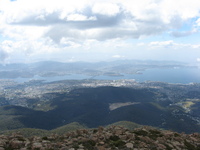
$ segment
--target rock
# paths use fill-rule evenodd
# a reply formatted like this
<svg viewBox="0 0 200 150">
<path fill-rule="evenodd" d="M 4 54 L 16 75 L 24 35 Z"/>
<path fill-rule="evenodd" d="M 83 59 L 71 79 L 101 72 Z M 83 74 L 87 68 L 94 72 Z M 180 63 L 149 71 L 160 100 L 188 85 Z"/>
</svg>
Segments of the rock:
<svg viewBox="0 0 200 150">
<path fill-rule="evenodd" d="M 131 143 L 126 143 L 126 147 L 129 148 L 133 148 L 133 144 Z"/>
<path fill-rule="evenodd" d="M 0 143 L 0 147 L 3 147 L 6 143 L 6 142 L 1 140 Z"/>
<path fill-rule="evenodd" d="M 116 130 L 115 133 L 117 135 L 122 135 L 123 134 L 122 130 L 118 129 L 120 130 Z"/>
<path fill-rule="evenodd" d="M 71 141 L 67 141 L 66 145 L 67 144 L 68 145 L 72 145 L 73 142 Z"/>
<path fill-rule="evenodd" d="M 29 146 L 31 142 L 29 141 L 25 141 L 25 147 Z"/>
<path fill-rule="evenodd" d="M 157 148 L 161 150 L 166 149 L 166 148 L 167 147 L 162 144 L 157 144 Z"/>
<path fill-rule="evenodd" d="M 12 147 L 14 149 L 18 149 L 24 146 L 25 145 L 23 141 L 13 140 L 11 141 L 10 141 L 9 145 L 10 143 L 10 147 Z"/>
<path fill-rule="evenodd" d="M 33 143 L 32 146 L 33 149 L 41 149 L 42 148 L 42 144 L 38 142 L 37 143 Z"/>
<path fill-rule="evenodd" d="M 177 141 L 175 141 L 171 143 L 173 144 L 171 145 L 175 146 L 179 146 L 181 144 Z"/>
<path fill-rule="evenodd" d="M 101 125 L 98 129 L 98 132 L 101 133 L 102 133 L 104 129 Z"/>
<path fill-rule="evenodd" d="M 63 147 L 59 150 L 69 150 L 68 147 Z"/>
<path fill-rule="evenodd" d="M 102 141 L 98 143 L 101 145 L 103 145 L 106 144 Z"/>
</svg>

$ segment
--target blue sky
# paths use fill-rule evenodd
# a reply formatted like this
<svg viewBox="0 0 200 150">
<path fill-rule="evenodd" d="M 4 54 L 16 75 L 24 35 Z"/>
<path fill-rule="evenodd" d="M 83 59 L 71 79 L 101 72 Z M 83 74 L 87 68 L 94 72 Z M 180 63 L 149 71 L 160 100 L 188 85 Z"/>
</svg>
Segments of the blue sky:
<svg viewBox="0 0 200 150">
<path fill-rule="evenodd" d="M 120 59 L 162 60 L 181 61 L 192 63 L 200 63 L 200 0 L 144 0 L 140 1 L 136 0 L 72 0 L 17 0 L 13 1 L 7 0 L 0 0 L 0 63 L 12 63 L 23 62 L 28 63 L 49 60 L 66 62 L 79 61 L 110 61 Z"/>
</svg>

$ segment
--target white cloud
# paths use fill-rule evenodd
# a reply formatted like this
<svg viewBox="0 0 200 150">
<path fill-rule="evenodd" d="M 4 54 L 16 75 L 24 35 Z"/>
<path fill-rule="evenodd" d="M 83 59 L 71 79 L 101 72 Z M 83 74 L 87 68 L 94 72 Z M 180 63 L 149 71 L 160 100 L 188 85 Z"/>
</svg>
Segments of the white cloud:
<svg viewBox="0 0 200 150">
<path fill-rule="evenodd" d="M 200 26 L 200 18 L 196 20 L 196 22 L 197 26 Z"/>
<path fill-rule="evenodd" d="M 60 43 L 63 47 L 67 47 L 76 48 L 81 46 L 81 44 L 77 44 L 79 43 L 73 41 L 73 39 L 62 38 L 60 41 Z"/>
<path fill-rule="evenodd" d="M 121 49 L 134 48 L 131 45 L 129 40 L 141 39 L 141 37 L 149 37 L 165 33 L 179 38 L 190 35 L 197 34 L 200 26 L 200 19 L 197 18 L 200 16 L 200 0 L 177 0 L 176 2 L 173 0 L 140 0 L 142 1 L 134 0 L 75 0 L 71 1 L 61 0 L 53 0 L 49 1 L 45 0 L 18 0 L 14 1 L 6 0 L 0 0 L 0 20 L 1 46 L 2 60 L 9 57 L 12 53 L 23 54 L 28 56 L 32 56 L 46 53 L 50 53 L 68 51 L 81 51 L 94 49 L 96 51 L 114 51 L 114 49 Z M 199 44 L 184 44 L 176 42 L 173 40 L 166 40 L 164 41 L 155 41 L 148 44 L 149 47 L 155 49 L 163 48 L 174 49 L 185 48 L 189 47 L 195 49 L 199 48 Z M 190 22 L 191 19 L 191 29 L 178 30 L 186 23 Z M 145 42 L 140 41 L 137 46 L 145 46 Z M 10 47 L 5 43 L 10 41 Z M 115 56 L 113 53 L 109 56 Z M 121 53 L 117 53 L 122 57 Z"/>
<path fill-rule="evenodd" d="M 172 41 L 174 40 L 170 40 L 168 41 L 157 41 L 151 42 L 147 45 L 151 48 L 154 49 L 164 49 L 173 50 L 177 50 L 175 49 L 179 50 L 184 49 L 182 50 L 189 49 L 187 50 L 195 49 L 193 50 L 200 48 L 200 45 L 194 44 L 180 43 Z"/>
<path fill-rule="evenodd" d="M 200 44 L 194 44 L 190 46 L 194 49 L 199 49 L 200 48 Z"/>
<path fill-rule="evenodd" d="M 141 42 L 136 45 L 138 46 L 144 46 L 146 44 L 143 42 Z"/>
<path fill-rule="evenodd" d="M 111 56 L 114 58 L 124 58 L 126 56 L 116 55 Z"/>
<path fill-rule="evenodd" d="M 150 42 L 149 46 L 153 48 L 173 48 L 173 46 L 178 45 L 171 40 L 169 41 L 160 41 Z"/>
<path fill-rule="evenodd" d="M 114 16 L 120 12 L 120 9 L 118 5 L 113 3 L 103 2 L 98 2 L 94 4 L 92 8 L 92 12 L 96 14 L 106 15 L 110 16 Z"/>
<path fill-rule="evenodd" d="M 19 0 L 12 2 L 8 0 L 2 0 L 0 4 L 1 4 L 0 9 L 2 12 L 0 17 L 4 23 L 8 23 L 14 26 L 14 24 L 30 26 L 48 26 L 53 29 L 48 32 L 54 32 L 55 28 L 59 33 L 61 38 L 69 35 L 65 35 L 65 31 L 62 35 L 63 28 L 66 28 L 67 32 L 70 29 L 77 29 L 77 32 L 84 32 L 85 38 L 91 38 L 87 33 L 86 29 L 100 28 L 95 34 L 92 38 L 95 39 L 101 37 L 100 40 L 104 39 L 113 38 L 127 37 L 134 38 L 138 38 L 142 36 L 156 35 L 165 31 L 171 28 L 175 28 L 180 27 L 185 20 L 190 19 L 199 15 L 200 4 L 199 0 L 194 0 L 191 2 L 188 0 L 176 1 L 176 5 L 174 5 L 174 1 L 170 0 L 157 1 L 155 0 L 144 0 L 139 2 L 135 0 L 131 1 L 125 0 L 112 1 L 114 0 L 106 1 L 83 0 L 81 1 L 75 0 L 67 2 L 67 6 L 63 4 L 67 1 L 60 0 L 55 1 L 37 0 L 33 1 L 33 2 L 25 0 Z M 174 35 L 187 35 L 188 33 L 184 32 L 182 33 L 174 32 Z M 101 34 L 104 32 L 109 34 Z M 19 26 L 14 28 L 20 28 Z M 110 31 L 111 33 L 107 32 Z"/>
<path fill-rule="evenodd" d="M 0 62 L 4 62 L 5 60 L 8 56 L 7 52 L 0 48 Z"/>
<path fill-rule="evenodd" d="M 72 14 L 68 16 L 67 15 L 67 20 L 70 21 L 81 21 L 92 20 L 96 20 L 96 17 L 89 17 L 89 18 L 86 16 L 79 14 Z"/>
</svg>

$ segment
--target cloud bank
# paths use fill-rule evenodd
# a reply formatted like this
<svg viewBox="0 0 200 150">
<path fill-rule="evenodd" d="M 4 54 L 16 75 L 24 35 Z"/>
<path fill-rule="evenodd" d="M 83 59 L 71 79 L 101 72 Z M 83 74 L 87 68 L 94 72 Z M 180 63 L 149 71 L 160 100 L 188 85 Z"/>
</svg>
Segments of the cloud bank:
<svg viewBox="0 0 200 150">
<path fill-rule="evenodd" d="M 140 1 L 134 0 L 77 0 L 70 1 L 62 0 L 53 0 L 49 1 L 45 0 L 18 0 L 14 1 L 6 0 L 0 0 L 0 23 L 1 43 L 0 48 L 2 53 L 0 58 L 4 60 L 12 53 L 22 53 L 26 56 L 36 56 L 44 54 L 56 53 L 70 51 L 77 51 L 92 49 L 96 49 L 100 45 L 104 48 L 106 48 L 109 41 L 114 43 L 112 44 L 121 43 L 122 46 L 126 40 L 140 40 L 144 38 L 159 36 L 163 34 L 177 38 L 186 37 L 199 32 L 200 20 L 198 18 L 200 15 L 200 0 L 177 0 L 176 2 L 172 0 L 144 0 Z M 173 42 L 169 43 L 170 39 L 165 41 L 160 46 L 164 44 L 169 48 L 174 46 Z M 5 49 L 5 40 L 11 43 L 11 50 Z M 160 45 L 152 40 L 149 45 Z M 182 28 L 187 24 L 191 28 Z M 128 41 L 125 45 L 130 45 Z"/>
</svg>

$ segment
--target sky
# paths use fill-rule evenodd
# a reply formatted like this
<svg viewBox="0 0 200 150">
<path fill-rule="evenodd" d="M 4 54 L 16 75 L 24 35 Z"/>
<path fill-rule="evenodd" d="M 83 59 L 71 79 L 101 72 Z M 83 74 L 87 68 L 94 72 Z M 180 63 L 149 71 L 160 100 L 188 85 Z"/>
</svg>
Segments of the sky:
<svg viewBox="0 0 200 150">
<path fill-rule="evenodd" d="M 192 63 L 200 63 L 200 0 L 0 0 L 0 63 L 6 64 L 9 63 L 28 63 L 40 61 L 59 61 L 64 62 L 87 61 L 91 62 L 102 61 L 108 61 L 125 59 L 152 60 L 180 61 Z"/>
</svg>

